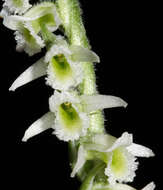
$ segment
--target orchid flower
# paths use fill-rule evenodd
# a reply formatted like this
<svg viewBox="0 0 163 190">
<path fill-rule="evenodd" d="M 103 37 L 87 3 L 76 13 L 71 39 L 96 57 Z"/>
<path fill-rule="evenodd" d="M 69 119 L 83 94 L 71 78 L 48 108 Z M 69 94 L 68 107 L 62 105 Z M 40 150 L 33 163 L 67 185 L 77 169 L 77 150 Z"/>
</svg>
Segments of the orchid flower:
<svg viewBox="0 0 163 190">
<path fill-rule="evenodd" d="M 79 149 L 78 154 L 78 158 L 71 175 L 73 178 L 77 172 L 81 169 L 86 161 L 86 160 L 90 160 L 95 158 L 100 159 L 106 163 L 105 174 L 108 178 L 109 184 L 113 185 L 117 182 L 115 181 L 122 182 L 132 182 L 134 177 L 135 177 L 135 170 L 137 169 L 138 163 L 136 160 L 137 157 L 149 157 L 154 156 L 154 153 L 149 148 L 133 143 L 133 139 L 132 134 L 126 133 L 125 131 L 120 138 L 116 138 L 110 135 L 106 134 L 99 134 L 93 135 L 90 139 L 89 137 L 89 141 L 84 143 Z"/>
<path fill-rule="evenodd" d="M 101 95 L 83 96 L 79 96 L 73 93 L 67 92 L 62 92 L 62 93 L 55 91 L 54 95 L 49 99 L 50 112 L 54 113 L 54 117 L 50 119 L 52 119 L 53 125 L 49 126 L 49 128 L 53 128 L 54 130 L 54 134 L 60 139 L 66 141 L 73 141 L 79 139 L 79 137 L 84 136 L 85 136 L 90 124 L 89 121 L 89 114 L 100 109 L 108 108 L 117 107 L 121 106 L 126 107 L 127 103 L 120 98 L 112 96 Z M 37 135 L 38 134 L 43 131 L 38 126 L 36 121 L 36 123 L 29 127 L 25 133 L 25 140 L 35 135 L 38 128 L 39 128 Z M 47 118 L 42 117 L 44 118 L 40 118 L 40 121 L 45 122 L 43 121 Z M 34 129 L 34 133 L 30 132 Z M 45 123 L 45 130 L 47 129 Z"/>
<path fill-rule="evenodd" d="M 61 38 L 58 38 L 55 42 L 54 44 L 47 53 L 45 57 L 45 62 L 49 63 L 48 66 L 47 73 L 48 75 L 47 80 L 47 84 L 51 86 L 51 87 L 55 89 L 64 90 L 64 91 L 76 86 L 82 82 L 83 78 L 83 71 L 82 67 L 81 62 L 99 62 L 99 57 L 93 52 L 87 49 L 80 46 L 69 46 L 67 42 Z"/>
<path fill-rule="evenodd" d="M 16 79 L 12 85 L 9 90 L 15 91 L 13 90 L 15 90 L 19 87 L 28 83 L 38 78 L 47 74 L 47 84 L 51 85 L 54 89 L 64 90 L 68 90 L 71 86 L 73 88 L 75 87 L 82 82 L 83 76 L 82 66 L 80 62 L 90 61 L 99 62 L 99 59 L 97 55 L 93 52 L 92 51 L 82 47 L 78 46 L 69 46 L 63 38 L 59 36 L 57 36 L 54 44 L 47 53 L 46 56 L 42 58 L 31 66 L 25 71 Z"/>
<path fill-rule="evenodd" d="M 55 4 L 51 2 L 43 2 L 39 4 L 34 6 L 28 10 L 25 14 L 21 16 L 17 15 L 7 15 L 3 17 L 3 24 L 8 28 L 16 31 L 15 34 L 15 38 L 17 42 L 17 48 L 16 46 L 17 51 L 23 51 L 23 50 L 31 56 L 36 53 L 40 52 L 41 50 L 45 45 L 44 41 L 39 34 L 42 29 L 42 27 L 44 27 L 51 32 L 53 32 L 57 29 L 60 24 L 60 22 L 57 11 L 56 10 Z"/>
</svg>

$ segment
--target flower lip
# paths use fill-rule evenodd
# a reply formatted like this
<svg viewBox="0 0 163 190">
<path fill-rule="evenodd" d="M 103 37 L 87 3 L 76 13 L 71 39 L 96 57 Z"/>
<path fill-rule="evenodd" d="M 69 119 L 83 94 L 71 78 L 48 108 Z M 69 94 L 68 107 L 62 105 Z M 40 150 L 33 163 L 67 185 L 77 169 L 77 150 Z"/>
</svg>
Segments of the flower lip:
<svg viewBox="0 0 163 190">
<path fill-rule="evenodd" d="M 55 89 L 63 90 L 65 91 L 75 87 L 81 83 L 83 79 L 83 71 L 82 67 L 80 63 L 73 62 L 70 58 L 71 52 L 65 40 L 63 40 L 60 36 L 56 38 L 56 42 L 55 43 L 50 49 L 47 53 L 45 57 L 45 62 L 49 63 L 47 71 L 47 76 L 48 74 L 47 80 L 47 84 L 51 86 Z"/>
<path fill-rule="evenodd" d="M 79 139 L 79 137 L 85 135 L 88 127 L 89 127 L 89 118 L 86 113 L 80 111 L 77 105 L 80 101 L 76 95 L 71 93 L 65 92 L 60 93 L 56 91 L 53 96 L 49 99 L 49 102 L 50 110 L 55 113 L 56 117 L 53 127 L 55 129 L 54 133 L 58 138 L 62 140 L 67 141 L 71 140 L 71 141 Z"/>
</svg>

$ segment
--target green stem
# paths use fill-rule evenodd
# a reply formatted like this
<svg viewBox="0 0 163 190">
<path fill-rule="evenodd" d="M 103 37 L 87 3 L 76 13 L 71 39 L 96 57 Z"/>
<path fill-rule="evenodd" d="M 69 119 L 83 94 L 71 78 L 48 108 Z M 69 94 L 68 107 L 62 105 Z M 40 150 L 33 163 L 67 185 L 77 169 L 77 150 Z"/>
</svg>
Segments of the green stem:
<svg viewBox="0 0 163 190">
<path fill-rule="evenodd" d="M 70 44 L 84 46 L 82 47 L 90 48 L 90 46 L 87 38 L 86 35 L 85 29 L 83 24 L 81 16 L 81 12 L 78 0 L 57 0 L 56 3 L 57 7 L 62 23 L 64 30 Z M 79 89 L 81 94 L 86 94 L 90 95 L 95 94 L 97 93 L 96 84 L 96 80 L 95 76 L 94 67 L 92 63 L 85 62 L 84 64 L 83 62 L 84 78 L 84 82 L 80 85 Z M 90 132 L 97 133 L 102 133 L 104 130 L 104 123 L 103 116 L 101 112 L 102 111 L 97 111 L 95 114 L 91 115 L 90 122 L 90 129 L 89 127 Z"/>
<path fill-rule="evenodd" d="M 96 164 L 96 165 L 88 174 L 86 178 L 83 182 L 80 188 L 80 190 L 91 190 L 93 186 L 93 182 L 95 177 L 98 173 L 98 172 L 104 168 L 105 164 L 100 162 L 101 163 Z"/>
</svg>

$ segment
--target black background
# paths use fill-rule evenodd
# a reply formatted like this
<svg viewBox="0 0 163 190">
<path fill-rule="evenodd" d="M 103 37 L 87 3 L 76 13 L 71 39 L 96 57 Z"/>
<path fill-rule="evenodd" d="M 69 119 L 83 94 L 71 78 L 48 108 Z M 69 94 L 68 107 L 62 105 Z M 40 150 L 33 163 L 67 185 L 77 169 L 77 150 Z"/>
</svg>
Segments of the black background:
<svg viewBox="0 0 163 190">
<path fill-rule="evenodd" d="M 159 190 L 159 172 L 162 166 L 159 162 L 161 157 L 162 145 L 161 136 L 161 124 L 158 122 L 161 116 L 159 109 L 161 106 L 161 100 L 160 96 L 161 92 L 161 76 L 158 67 L 161 62 L 158 58 L 160 54 L 159 20 L 159 5 L 154 5 L 149 2 L 144 4 L 137 2 L 124 3 L 116 1 L 92 1 L 80 0 L 83 11 L 83 17 L 88 37 L 93 50 L 101 57 L 101 63 L 96 65 L 97 83 L 98 89 L 101 94 L 108 94 L 118 96 L 129 102 L 127 109 L 119 108 L 105 110 L 105 125 L 108 131 L 113 135 L 119 137 L 125 130 L 134 134 L 135 142 L 150 147 L 156 153 L 156 157 L 147 159 L 141 158 L 139 169 L 133 185 L 139 189 L 152 180 L 156 182 Z M 16 43 L 13 36 L 13 32 L 4 27 L 1 20 L 0 24 L 1 88 L 1 135 L 3 149 L 2 156 L 3 160 L 1 163 L 4 170 L 1 171 L 4 178 L 6 187 L 10 185 L 15 188 L 20 189 L 25 187 L 32 188 L 38 188 L 40 185 L 48 190 L 53 189 L 64 189 L 66 187 L 72 190 L 76 190 L 79 186 L 79 182 L 75 179 L 70 178 L 70 170 L 68 158 L 67 144 L 58 140 L 55 136 L 51 135 L 51 129 L 31 139 L 26 143 L 21 142 L 24 132 L 31 123 L 48 111 L 48 97 L 53 93 L 52 89 L 44 84 L 45 82 L 44 78 L 39 79 L 25 86 L 20 88 L 15 92 L 8 92 L 8 89 L 17 76 L 42 56 L 42 53 L 29 58 L 25 53 L 16 53 L 15 48 Z"/>
</svg>

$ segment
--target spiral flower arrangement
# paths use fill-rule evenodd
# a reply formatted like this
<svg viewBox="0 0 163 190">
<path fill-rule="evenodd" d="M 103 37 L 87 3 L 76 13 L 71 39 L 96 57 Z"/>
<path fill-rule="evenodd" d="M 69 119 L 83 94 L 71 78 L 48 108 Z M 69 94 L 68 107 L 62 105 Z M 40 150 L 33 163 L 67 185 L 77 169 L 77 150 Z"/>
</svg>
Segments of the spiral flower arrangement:
<svg viewBox="0 0 163 190">
<path fill-rule="evenodd" d="M 36 135 L 50 128 L 53 128 L 53 133 L 58 139 L 69 143 L 70 159 L 72 170 L 71 177 L 77 176 L 81 182 L 80 190 L 134 190 L 136 189 L 126 184 L 133 181 L 138 165 L 137 157 L 150 157 L 155 155 L 150 148 L 134 143 L 132 134 L 125 132 L 118 138 L 107 133 L 104 127 L 104 122 L 102 110 L 107 108 L 120 107 L 126 107 L 127 103 L 119 97 L 108 95 L 102 95 L 97 92 L 95 81 L 94 63 L 99 63 L 100 59 L 97 54 L 91 50 L 82 21 L 80 8 L 78 0 L 72 0 L 40 1 L 36 4 L 30 4 L 28 0 L 4 0 L 3 7 L 0 14 L 3 19 L 3 25 L 14 31 L 15 38 L 17 43 L 16 50 L 20 52 L 24 51 L 30 56 L 40 52 L 42 48 L 46 48 L 46 54 L 26 70 L 14 81 L 9 90 L 14 91 L 21 86 L 39 78 L 45 75 L 46 83 L 54 89 L 54 93 L 49 99 L 49 112 L 44 115 L 36 121 L 26 130 L 22 141 L 26 141 Z M 154 190 L 155 186 L 154 182 L 151 182 L 141 190 Z M 61 30 L 64 35 L 55 35 L 56 30 Z"/>
</svg>

